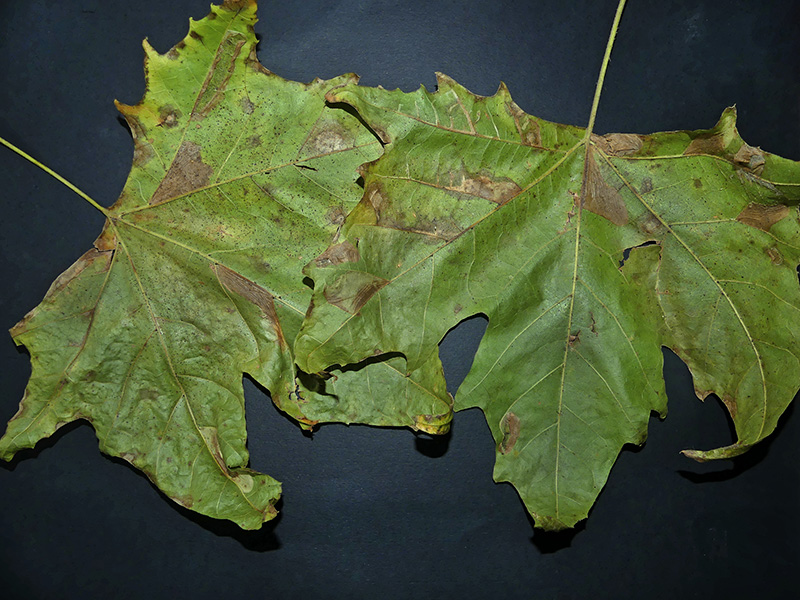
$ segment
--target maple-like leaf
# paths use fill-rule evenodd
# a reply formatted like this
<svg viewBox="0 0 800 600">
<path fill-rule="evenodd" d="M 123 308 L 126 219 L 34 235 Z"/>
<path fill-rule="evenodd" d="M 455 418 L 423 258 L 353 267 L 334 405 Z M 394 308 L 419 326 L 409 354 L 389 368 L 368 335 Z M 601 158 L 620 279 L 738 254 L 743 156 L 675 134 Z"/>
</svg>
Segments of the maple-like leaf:
<svg viewBox="0 0 800 600">
<path fill-rule="evenodd" d="M 0 457 L 7 460 L 70 421 L 83 418 L 93 423 L 103 452 L 126 459 L 143 472 L 172 499 L 203 514 L 233 520 L 244 528 L 256 528 L 274 515 L 281 484 L 266 475 L 249 470 L 241 378 L 244 371 L 269 389 L 276 405 L 307 427 L 320 420 L 399 424 L 435 432 L 448 428 L 451 410 L 437 358 L 409 377 L 402 357 L 390 357 L 336 372 L 328 381 L 296 372 L 290 349 L 312 294 L 303 282 L 302 265 L 323 251 L 362 192 L 355 182 L 355 167 L 380 155 L 380 143 L 350 114 L 326 107 L 324 93 L 332 87 L 357 80 L 353 75 L 304 84 L 287 81 L 262 68 L 255 55 L 255 2 L 241 0 L 214 7 L 206 19 L 191 23 L 187 38 L 161 56 L 145 42 L 147 91 L 136 106 L 117 105 L 132 130 L 135 144 L 133 166 L 121 196 L 109 210 L 93 204 L 107 216 L 106 226 L 92 248 L 55 281 L 41 304 L 12 329 L 14 340 L 30 349 L 33 372 L 20 408 L 0 441 Z M 386 401 L 386 387 L 402 391 L 395 401 Z"/>
<path fill-rule="evenodd" d="M 735 129 L 735 109 L 727 109 L 713 129 L 640 135 L 626 134 L 594 135 L 591 124 L 586 129 L 551 123 L 522 112 L 503 85 L 493 97 L 477 97 L 444 75 L 438 75 L 438 91 L 409 93 L 348 85 L 329 94 L 330 101 L 350 103 L 387 144 L 383 157 L 363 168 L 365 196 L 346 221 L 338 243 L 358 250 L 351 262 L 323 267 L 311 262 L 307 272 L 315 281 L 314 303 L 295 345 L 299 365 L 311 372 L 383 352 L 403 352 L 411 370 L 431 359 L 447 330 L 475 313 L 488 316 L 489 324 L 470 371 L 455 397 L 456 410 L 480 406 L 497 444 L 495 479 L 513 483 L 539 527 L 561 530 L 586 517 L 623 445 L 644 442 L 650 411 L 666 414 L 661 345 L 671 347 L 691 368 L 700 398 L 715 392 L 729 408 L 739 441 L 729 447 L 686 453 L 699 460 L 735 456 L 768 435 L 800 386 L 800 291 L 796 269 L 800 256 L 800 165 L 745 144 Z M 358 297 L 357 306 L 342 304 L 341 297 Z"/>
</svg>

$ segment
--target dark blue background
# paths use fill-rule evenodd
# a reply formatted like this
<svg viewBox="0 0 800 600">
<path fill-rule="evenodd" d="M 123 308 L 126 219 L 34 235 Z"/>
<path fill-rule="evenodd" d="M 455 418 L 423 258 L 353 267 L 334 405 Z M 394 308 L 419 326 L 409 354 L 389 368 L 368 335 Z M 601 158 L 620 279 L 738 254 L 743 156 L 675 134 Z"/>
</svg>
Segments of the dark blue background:
<svg viewBox="0 0 800 600">
<path fill-rule="evenodd" d="M 252 465 L 285 483 L 280 518 L 253 533 L 178 508 L 124 462 L 101 456 L 89 425 L 70 425 L 0 470 L 0 594 L 7 598 L 571 598 L 795 598 L 800 543 L 800 419 L 790 407 L 774 437 L 738 460 L 701 466 L 677 454 L 682 448 L 724 446 L 733 437 L 719 401 L 697 402 L 686 368 L 667 350 L 665 371 L 671 413 L 663 423 L 654 418 L 645 448 L 622 453 L 588 521 L 571 534 L 535 533 L 513 487 L 491 482 L 494 446 L 480 411 L 457 413 L 451 436 L 434 442 L 407 431 L 325 425 L 310 439 L 275 410 L 266 396 L 245 380 Z M 261 63 L 284 77 L 304 81 L 355 70 L 364 84 L 413 90 L 421 83 L 432 89 L 435 70 L 443 71 L 478 94 L 492 94 L 503 79 L 523 110 L 554 121 L 585 125 L 615 1 L 476 2 L 304 1 L 262 2 L 258 27 Z M 131 162 L 132 142 L 111 101 L 135 104 L 143 92 L 141 38 L 163 53 L 187 33 L 187 17 L 202 18 L 207 12 L 207 0 L 36 0 L 0 2 L 0 134 L 26 150 L 108 206 L 118 197 Z M 624 16 L 596 125 L 597 132 L 710 128 L 727 105 L 738 104 L 740 133 L 748 143 L 800 160 L 800 3 L 784 1 L 735 2 L 631 0 Z M 51 281 L 89 247 L 102 226 L 101 214 L 42 172 L 5 149 L 0 150 L 0 315 L 0 328 L 8 328 L 39 302 Z M 13 415 L 29 374 L 28 357 L 0 335 L 0 423 Z M 453 394 L 466 372 L 485 324 L 477 318 L 458 327 L 441 345 L 446 372 Z"/>
</svg>

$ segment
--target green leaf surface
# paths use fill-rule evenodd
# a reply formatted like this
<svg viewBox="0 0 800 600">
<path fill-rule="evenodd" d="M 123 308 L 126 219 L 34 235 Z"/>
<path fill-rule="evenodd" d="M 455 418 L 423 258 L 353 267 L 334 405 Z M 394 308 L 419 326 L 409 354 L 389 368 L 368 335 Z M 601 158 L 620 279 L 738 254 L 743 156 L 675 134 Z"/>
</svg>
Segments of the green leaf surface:
<svg viewBox="0 0 800 600">
<path fill-rule="evenodd" d="M 246 372 L 270 391 L 275 404 L 307 428 L 319 421 L 355 421 L 441 431 L 449 426 L 452 401 L 445 389 L 437 357 L 408 377 L 402 356 L 377 360 L 331 373 L 329 380 L 296 372 L 291 348 L 312 294 L 303 281 L 302 265 L 325 249 L 360 196 L 355 167 L 380 155 L 380 143 L 353 115 L 326 107 L 324 93 L 334 86 L 356 81 L 354 74 L 303 84 L 287 81 L 262 68 L 255 55 L 255 2 L 233 1 L 217 7 L 203 20 L 191 23 L 188 36 L 165 54 L 159 54 L 145 41 L 147 91 L 136 106 L 117 105 L 133 132 L 135 151 L 129 178 L 117 202 L 106 211 L 107 224 L 93 247 L 54 282 L 41 304 L 11 330 L 15 341 L 30 350 L 33 373 L 20 408 L 0 441 L 0 456 L 6 460 L 71 421 L 84 418 L 94 425 L 103 452 L 130 461 L 176 502 L 206 515 L 232 520 L 250 530 L 274 516 L 281 485 L 268 476 L 249 469 L 241 378 Z M 397 401 L 386 402 L 390 387 Z"/>
<path fill-rule="evenodd" d="M 490 322 L 470 371 L 455 397 L 455 409 L 482 408 L 497 446 L 495 480 L 512 482 L 540 528 L 567 528 L 586 517 L 623 445 L 644 443 L 650 411 L 666 414 L 661 345 L 671 347 L 691 368 L 699 397 L 715 392 L 729 408 L 739 440 L 730 447 L 686 453 L 698 459 L 731 457 L 767 436 L 800 386 L 800 290 L 796 268 L 800 258 L 800 165 L 745 144 L 735 129 L 735 109 L 727 109 L 714 129 L 641 135 L 625 134 L 595 135 L 589 130 L 552 123 L 524 114 L 503 84 L 493 97 L 477 97 L 444 75 L 438 75 L 438 90 L 408 93 L 347 85 L 328 94 L 331 101 L 351 104 L 388 145 L 382 158 L 362 168 L 366 194 L 345 222 L 338 244 L 350 246 L 349 259 L 333 266 L 312 261 L 306 271 L 315 281 L 314 301 L 295 345 L 298 364 L 310 373 L 385 352 L 402 352 L 413 371 L 437 354 L 437 344 L 451 327 L 470 315 L 485 314 Z"/>
</svg>

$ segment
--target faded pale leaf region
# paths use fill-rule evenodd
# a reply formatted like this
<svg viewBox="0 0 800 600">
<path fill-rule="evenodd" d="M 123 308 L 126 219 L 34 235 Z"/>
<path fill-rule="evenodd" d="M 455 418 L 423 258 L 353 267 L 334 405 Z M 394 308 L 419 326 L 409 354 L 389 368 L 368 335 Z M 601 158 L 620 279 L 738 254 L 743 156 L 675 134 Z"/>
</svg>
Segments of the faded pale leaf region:
<svg viewBox="0 0 800 600">
<path fill-rule="evenodd" d="M 328 94 L 332 101 L 350 103 L 387 144 L 384 156 L 364 169 L 366 195 L 345 221 L 339 243 L 353 247 L 348 264 L 315 261 L 307 271 L 315 281 L 314 302 L 295 345 L 299 364 L 309 372 L 383 352 L 403 352 L 412 370 L 437 354 L 437 344 L 451 327 L 470 315 L 485 314 L 490 322 L 470 371 L 455 397 L 455 409 L 482 408 L 497 445 L 495 480 L 513 482 L 539 527 L 560 530 L 586 517 L 623 445 L 643 443 L 651 411 L 666 415 L 661 346 L 669 346 L 690 366 L 700 398 L 715 392 L 729 409 L 739 439 L 730 447 L 685 453 L 700 460 L 735 456 L 768 435 L 800 386 L 800 290 L 796 268 L 800 259 L 800 165 L 746 145 L 735 130 L 735 111 L 729 108 L 712 130 L 598 136 L 587 130 L 547 122 L 521 112 L 503 85 L 492 98 L 476 97 L 450 79 L 439 74 L 437 91 L 407 93 L 347 85 Z M 349 305 L 339 301 L 341 289 L 356 290 Z"/>
<path fill-rule="evenodd" d="M 90 420 L 104 452 L 124 458 L 142 471 L 174 501 L 204 514 L 233 520 L 244 528 L 255 528 L 274 516 L 281 485 L 266 475 L 249 470 L 241 377 L 245 371 L 270 391 L 275 404 L 307 427 L 319 421 L 359 421 L 406 425 L 435 432 L 448 428 L 451 402 L 442 383 L 439 359 L 430 361 L 428 370 L 407 374 L 403 358 L 383 359 L 338 373 L 328 381 L 296 372 L 291 346 L 310 299 L 310 289 L 302 283 L 302 264 L 323 251 L 359 197 L 356 167 L 380 155 L 380 143 L 352 115 L 325 107 L 324 93 L 333 86 L 356 81 L 352 75 L 304 84 L 286 81 L 263 68 L 255 56 L 255 2 L 239 1 L 213 7 L 210 16 L 192 24 L 186 38 L 165 54 L 158 54 L 145 41 L 147 92 L 136 106 L 117 105 L 132 129 L 135 147 L 133 166 L 121 196 L 106 213 L 107 223 L 95 246 L 57 279 L 41 304 L 11 330 L 15 340 L 30 350 L 34 370 L 23 400 L 0 443 L 0 455 L 7 459 L 74 419 Z M 398 401 L 388 406 L 374 401 L 371 390 L 385 395 L 387 386 L 394 390 Z"/>
</svg>

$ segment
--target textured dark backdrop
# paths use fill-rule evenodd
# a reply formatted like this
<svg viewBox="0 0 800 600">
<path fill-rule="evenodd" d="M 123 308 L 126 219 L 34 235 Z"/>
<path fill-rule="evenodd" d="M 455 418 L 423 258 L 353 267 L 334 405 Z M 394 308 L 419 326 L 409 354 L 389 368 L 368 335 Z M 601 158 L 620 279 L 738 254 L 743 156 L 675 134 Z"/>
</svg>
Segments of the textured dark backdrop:
<svg viewBox="0 0 800 600">
<path fill-rule="evenodd" d="M 282 515 L 259 532 L 247 533 L 177 507 L 126 464 L 100 455 L 90 426 L 72 425 L 0 469 L 0 584 L 4 598 L 411 598 L 693 598 L 794 597 L 800 545 L 800 418 L 791 407 L 772 439 L 736 461 L 700 466 L 678 455 L 680 448 L 721 446 L 733 438 L 719 401 L 697 402 L 686 368 L 667 351 L 665 370 L 671 413 L 663 423 L 654 418 L 645 449 L 623 452 L 587 523 L 574 534 L 536 534 L 512 486 L 491 483 L 494 446 L 480 411 L 458 413 L 450 437 L 432 443 L 407 431 L 327 425 L 309 439 L 277 413 L 265 396 L 245 380 L 252 465 L 284 482 Z M 261 62 L 281 76 L 302 81 L 356 71 L 364 84 L 411 90 L 423 83 L 432 88 L 435 69 L 447 73 L 476 93 L 492 94 L 502 78 L 522 109 L 550 120 L 585 125 L 597 73 L 616 2 L 587 0 L 520 2 L 283 1 L 262 3 L 259 26 Z M 129 134 L 117 115 L 111 100 L 136 103 L 143 91 L 141 39 L 146 36 L 163 53 L 186 34 L 188 18 L 207 14 L 207 0 L 1 0 L 0 5 L 0 132 L 107 205 L 115 200 L 125 181 L 133 149 Z M 726 105 L 738 104 L 740 132 L 748 143 L 800 160 L 800 3 L 783 1 L 736 2 L 631 0 L 624 16 L 596 125 L 597 132 L 710 128 Z M 0 282 L 0 327 L 9 328 L 40 300 L 52 280 L 88 248 L 103 224 L 97 211 L 42 172 L 0 148 Z M 13 415 L 29 374 L 28 357 L 0 335 L 0 422 Z M 484 325 L 474 319 L 452 332 L 441 346 L 452 393 L 465 374 Z"/>
</svg>

